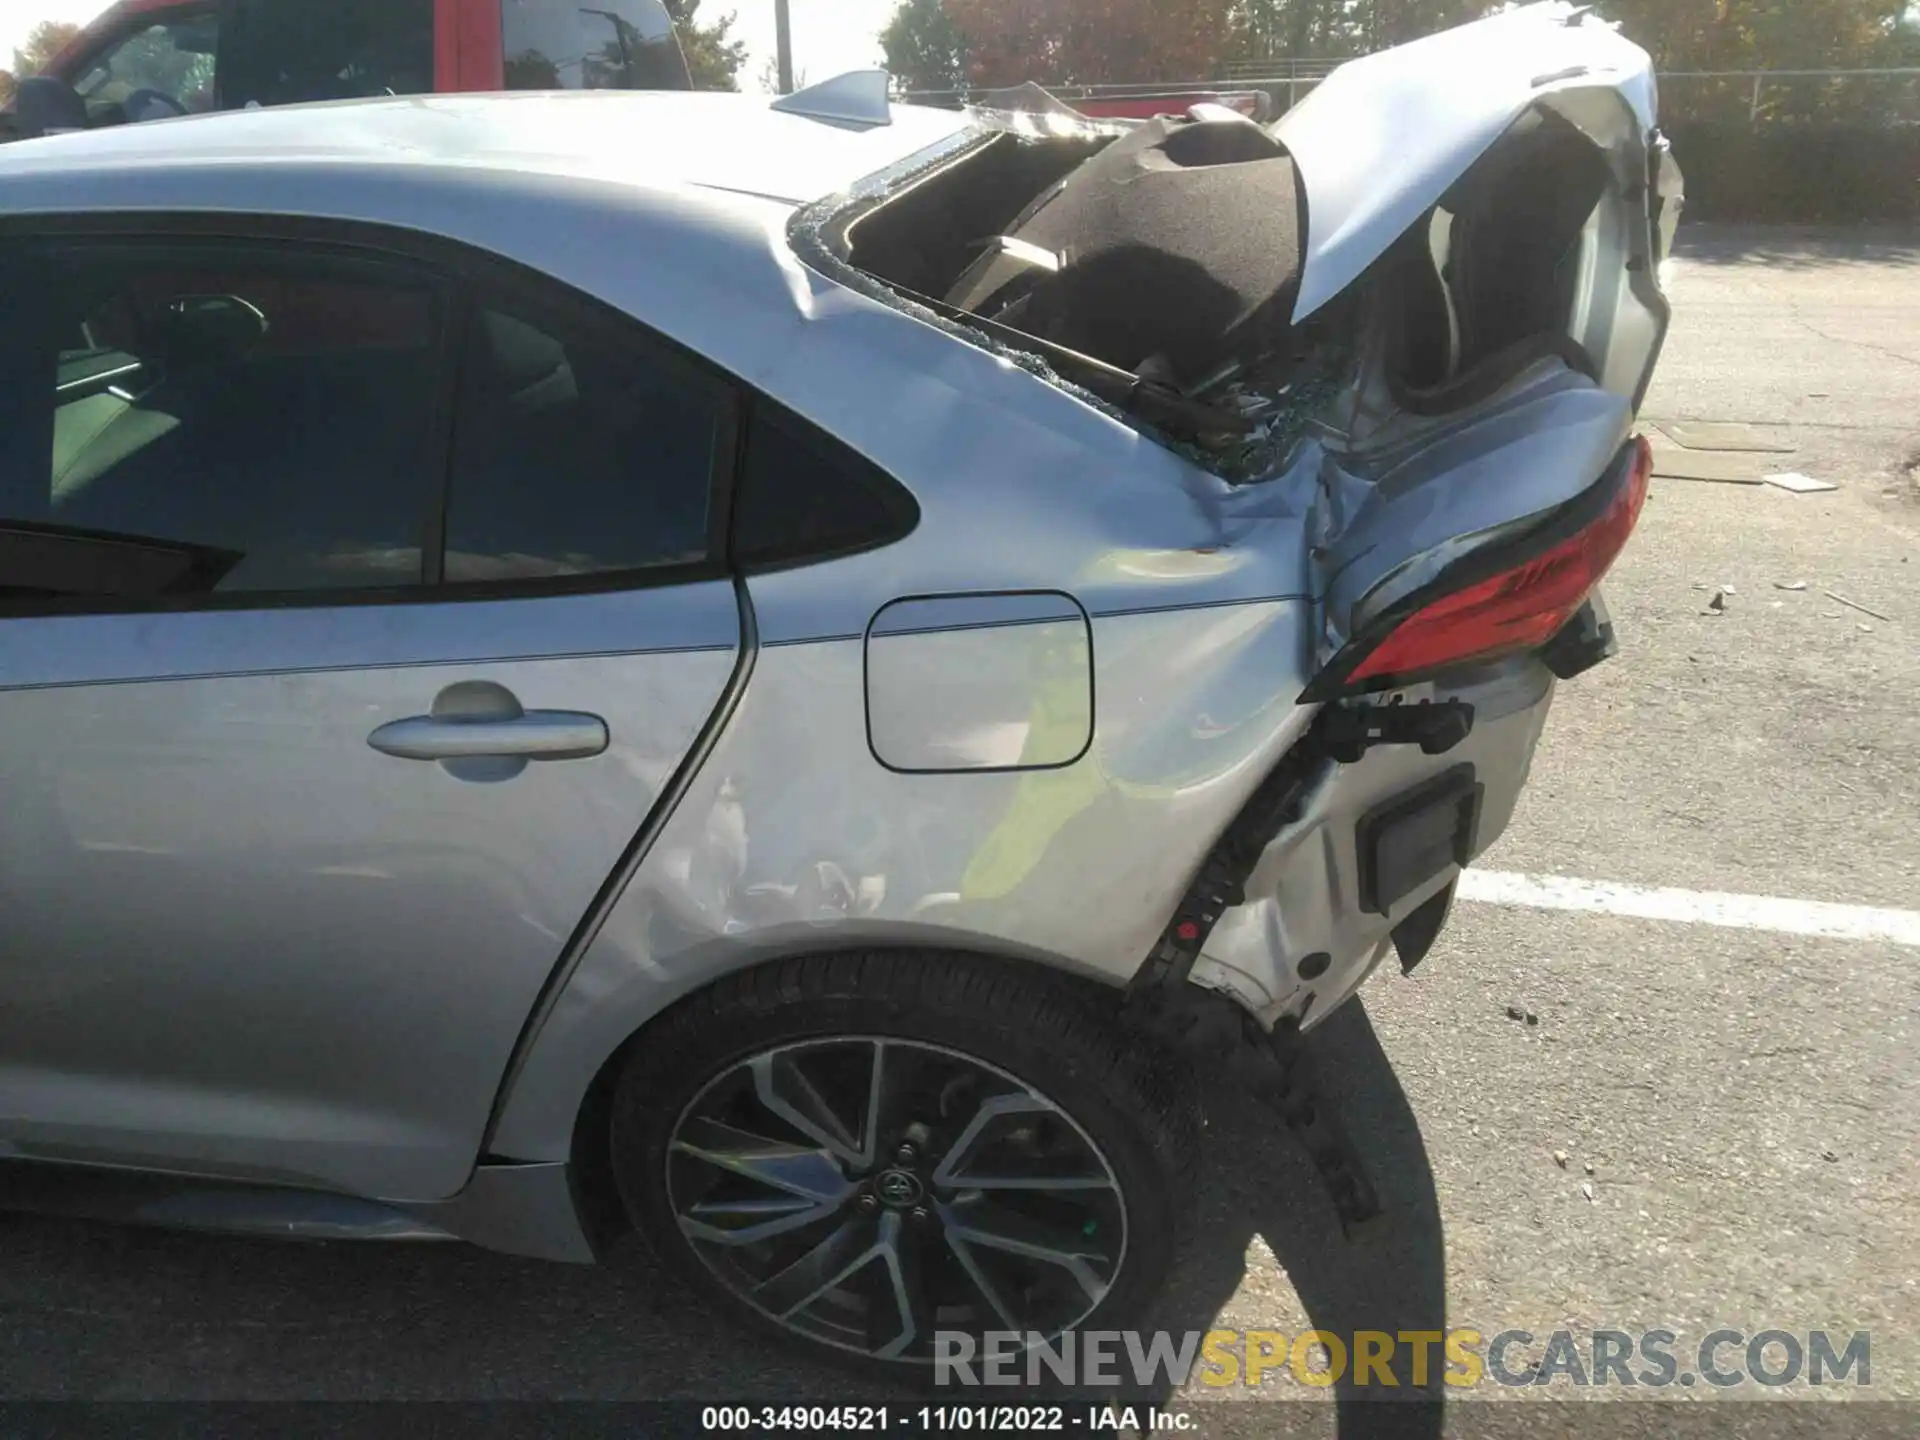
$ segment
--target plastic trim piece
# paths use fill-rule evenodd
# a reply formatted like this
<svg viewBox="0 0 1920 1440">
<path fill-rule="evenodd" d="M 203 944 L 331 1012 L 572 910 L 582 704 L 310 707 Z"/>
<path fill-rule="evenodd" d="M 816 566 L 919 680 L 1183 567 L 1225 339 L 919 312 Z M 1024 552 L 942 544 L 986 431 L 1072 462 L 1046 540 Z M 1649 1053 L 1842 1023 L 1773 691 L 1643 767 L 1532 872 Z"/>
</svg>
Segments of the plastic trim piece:
<svg viewBox="0 0 1920 1440">
<path fill-rule="evenodd" d="M 1362 910 L 1384 916 L 1399 902 L 1452 865 L 1464 867 L 1473 854 L 1484 790 L 1472 765 L 1458 765 L 1426 784 L 1388 799 L 1357 822 L 1355 838 L 1360 867 L 1359 898 Z"/>
</svg>

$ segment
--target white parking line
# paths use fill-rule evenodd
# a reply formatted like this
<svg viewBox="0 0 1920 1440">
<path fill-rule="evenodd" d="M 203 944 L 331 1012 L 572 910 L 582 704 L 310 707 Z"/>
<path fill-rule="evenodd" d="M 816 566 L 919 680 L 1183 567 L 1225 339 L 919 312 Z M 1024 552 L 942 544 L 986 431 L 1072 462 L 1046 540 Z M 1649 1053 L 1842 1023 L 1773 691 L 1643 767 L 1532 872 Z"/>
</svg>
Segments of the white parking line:
<svg viewBox="0 0 1920 1440">
<path fill-rule="evenodd" d="M 1457 895 L 1463 901 L 1540 909 L 1601 913 L 1646 919 L 1852 940 L 1876 940 L 1920 948 L 1920 912 L 1675 888 L 1646 888 L 1600 881 L 1469 869 L 1460 879 Z"/>
</svg>

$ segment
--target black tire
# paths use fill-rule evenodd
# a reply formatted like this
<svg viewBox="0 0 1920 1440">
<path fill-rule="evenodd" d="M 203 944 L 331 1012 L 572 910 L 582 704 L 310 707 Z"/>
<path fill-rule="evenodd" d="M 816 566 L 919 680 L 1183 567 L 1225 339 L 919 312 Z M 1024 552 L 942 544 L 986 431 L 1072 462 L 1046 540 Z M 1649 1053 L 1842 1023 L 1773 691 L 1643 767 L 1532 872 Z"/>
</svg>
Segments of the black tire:
<svg viewBox="0 0 1920 1440">
<path fill-rule="evenodd" d="M 902 1041 L 887 1053 L 909 1057 L 936 1046 L 932 1061 L 899 1061 L 935 1067 L 949 1051 L 1016 1081 L 1064 1113 L 1042 1121 L 1090 1142 L 1123 1208 L 1123 1252 L 1105 1272 L 1106 1293 L 1068 1328 L 1126 1329 L 1137 1325 L 1162 1288 L 1186 1231 L 1200 1124 L 1187 1070 L 1119 1025 L 1117 999 L 1037 966 L 950 954 L 868 952 L 809 957 L 761 966 L 725 978 L 677 1005 L 640 1034 L 618 1072 L 608 1112 L 611 1168 L 628 1216 L 652 1250 L 697 1289 L 715 1298 L 740 1320 L 820 1357 L 899 1380 L 931 1370 L 926 1353 L 886 1358 L 785 1324 L 738 1292 L 683 1231 L 671 1191 L 670 1162 L 685 1167 L 684 1147 L 669 1148 L 691 1106 L 711 1106 L 715 1086 L 741 1085 L 736 1068 L 770 1052 L 804 1057 L 836 1053 L 818 1048 L 843 1036 Z M 898 1239 L 943 1247 L 938 1263 L 952 1272 L 955 1202 L 984 1192 L 934 1191 L 929 1183 L 927 1208 L 891 1219 Z M 1010 1197 L 1013 1206 L 1047 1205 L 1063 1197 L 1026 1192 Z M 871 1093 L 879 1096 L 881 1060 L 875 1059 Z M 989 1191 L 985 1196 L 997 1205 L 1010 1193 Z M 875 1196 L 856 1197 L 871 1212 Z M 1079 1300 L 1094 1294 L 1082 1279 Z M 885 1176 L 866 1179 L 869 1191 Z"/>
</svg>

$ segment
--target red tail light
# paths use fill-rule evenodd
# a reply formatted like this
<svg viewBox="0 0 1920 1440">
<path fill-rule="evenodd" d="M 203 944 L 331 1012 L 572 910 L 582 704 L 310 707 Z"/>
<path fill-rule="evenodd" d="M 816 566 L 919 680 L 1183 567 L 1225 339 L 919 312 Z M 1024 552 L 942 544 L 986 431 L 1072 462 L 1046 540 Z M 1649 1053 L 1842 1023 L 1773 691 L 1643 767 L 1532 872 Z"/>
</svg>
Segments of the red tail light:
<svg viewBox="0 0 1920 1440">
<path fill-rule="evenodd" d="M 1652 468 L 1652 451 L 1644 436 L 1634 440 L 1624 468 L 1611 471 L 1614 481 L 1599 513 L 1564 538 L 1494 574 L 1437 595 L 1403 617 L 1345 674 L 1345 684 L 1365 689 L 1381 688 L 1383 679 L 1399 684 L 1462 663 L 1491 659 L 1544 646 L 1574 617 L 1610 568 L 1628 541 L 1645 501 Z"/>
</svg>

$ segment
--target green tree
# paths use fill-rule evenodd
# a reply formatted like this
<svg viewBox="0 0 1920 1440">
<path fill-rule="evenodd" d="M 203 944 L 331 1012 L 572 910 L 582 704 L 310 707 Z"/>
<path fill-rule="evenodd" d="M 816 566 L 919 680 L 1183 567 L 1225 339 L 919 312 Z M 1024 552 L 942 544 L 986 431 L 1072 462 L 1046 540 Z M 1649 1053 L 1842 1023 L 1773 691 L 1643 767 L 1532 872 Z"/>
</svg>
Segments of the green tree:
<svg viewBox="0 0 1920 1440">
<path fill-rule="evenodd" d="M 1626 33 L 1650 51 L 1662 68 L 1697 70 L 1725 69 L 1844 68 L 1869 65 L 1897 44 L 1896 33 L 1908 0 L 1678 0 L 1606 0 L 1602 11 L 1622 22 Z"/>
<path fill-rule="evenodd" d="M 1231 59 L 1257 62 L 1314 59 L 1353 53 L 1355 40 L 1352 21 L 1354 8 L 1337 0 L 1237 0 L 1232 14 L 1228 54 Z"/>
<path fill-rule="evenodd" d="M 24 45 L 14 51 L 10 69 L 0 69 L 0 105 L 11 103 L 17 78 L 36 75 L 51 59 L 80 33 L 81 26 L 65 22 L 43 20 L 30 31 Z"/>
<path fill-rule="evenodd" d="M 1785 68 L 1840 68 L 1865 65 L 1890 54 L 1910 54 L 1913 42 L 1901 23 L 1912 11 L 1912 0 L 1601 0 L 1599 9 L 1608 18 L 1623 22 L 1626 34 L 1649 50 L 1663 68 L 1696 69 Z M 1231 57 L 1280 60 L 1342 57 L 1408 41 L 1480 17 L 1501 7 L 1496 0 L 1233 0 Z"/>
<path fill-rule="evenodd" d="M 768 56 L 763 63 L 758 76 L 758 88 L 766 94 L 775 95 L 779 94 L 778 56 Z M 796 92 L 808 86 L 808 73 L 805 67 L 797 67 L 792 76 L 793 88 Z"/>
<path fill-rule="evenodd" d="M 695 87 L 710 90 L 738 90 L 739 73 L 746 63 L 748 51 L 747 43 L 730 36 L 737 17 L 732 11 L 709 24 L 701 25 L 696 18 L 702 0 L 666 0 L 666 6 L 674 21 Z"/>
<path fill-rule="evenodd" d="M 1165 0 L 945 0 L 945 6 L 966 48 L 968 80 L 978 87 L 993 88 L 1031 80 L 1043 84 L 1082 84 L 1121 81 L 1191 80 L 1211 73 L 1228 48 L 1233 0 L 1186 0 L 1178 5 Z"/>
<path fill-rule="evenodd" d="M 1369 11 L 1366 38 L 1369 48 L 1382 48 L 1402 43 L 1480 18 L 1498 7 L 1487 0 L 1375 0 L 1363 9 Z"/>
<path fill-rule="evenodd" d="M 529 49 L 515 55 L 506 56 L 504 60 L 504 83 L 509 90 L 556 90 L 565 88 L 558 66 L 554 60 L 537 50 Z"/>
<path fill-rule="evenodd" d="M 1920 55 L 1914 0 L 1600 0 L 1599 11 L 1650 52 L 1661 71 L 1840 69 L 1914 64 Z M 1479 17 L 1499 7 L 1491 0 L 1232 0 L 1231 36 L 1222 58 L 1252 64 L 1346 57 L 1408 41 Z M 1764 82 L 1759 116 L 1784 119 L 1879 113 L 1900 82 L 1805 80 Z M 1662 102 L 1669 115 L 1721 115 L 1746 121 L 1754 103 L 1752 81 L 1689 78 L 1665 88 Z"/>
<path fill-rule="evenodd" d="M 966 49 L 963 37 L 941 0 L 902 0 L 879 36 L 887 68 L 897 83 L 905 90 L 953 91 L 963 87 L 966 76 Z"/>
<path fill-rule="evenodd" d="M 1661 71 L 1836 70 L 1913 64 L 1917 55 L 1913 34 L 1902 22 L 1910 10 L 1905 0 L 1632 0 L 1604 0 L 1603 13 L 1621 22 L 1625 33 L 1650 52 Z M 1805 120 L 1886 120 L 1889 106 L 1910 90 L 1908 82 L 1806 78 L 1766 81 L 1755 107 L 1752 82 L 1687 77 L 1662 86 L 1662 109 L 1667 118 Z"/>
</svg>

